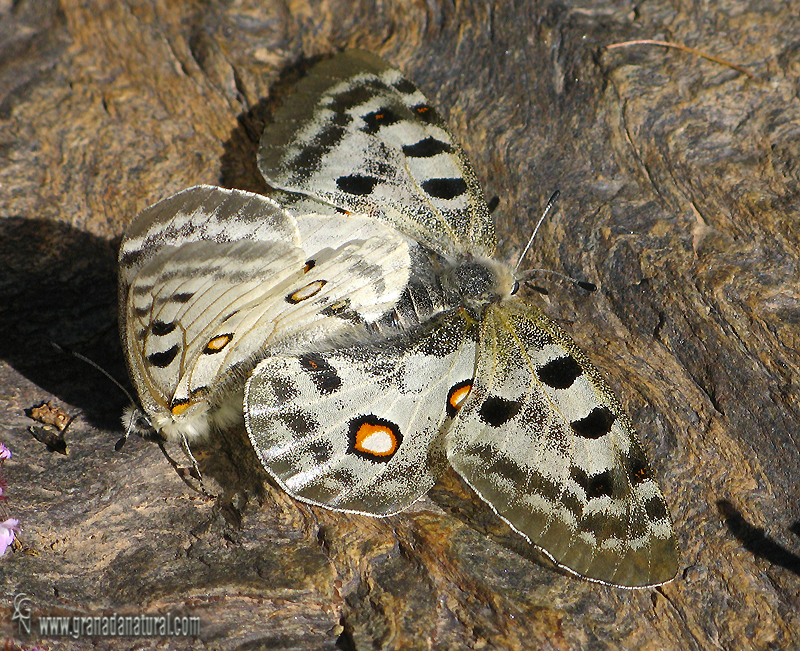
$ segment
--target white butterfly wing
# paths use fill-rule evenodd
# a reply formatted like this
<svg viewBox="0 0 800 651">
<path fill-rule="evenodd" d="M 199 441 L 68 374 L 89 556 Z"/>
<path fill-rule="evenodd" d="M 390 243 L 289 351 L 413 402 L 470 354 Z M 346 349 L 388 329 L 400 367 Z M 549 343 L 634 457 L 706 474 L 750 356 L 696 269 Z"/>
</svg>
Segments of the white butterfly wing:
<svg viewBox="0 0 800 651">
<path fill-rule="evenodd" d="M 245 421 L 253 446 L 267 471 L 292 497 L 328 508 L 384 516 L 403 509 L 427 492 L 446 465 L 443 431 L 468 391 L 474 371 L 477 325 L 462 309 L 435 318 L 427 327 L 370 345 L 361 344 L 329 351 L 270 357 L 259 364 L 247 383 L 245 395 Z"/>
<path fill-rule="evenodd" d="M 221 367 L 231 364 L 231 358 L 241 362 L 267 340 L 274 329 L 268 321 L 261 321 L 262 332 L 255 334 L 252 328 L 260 322 L 246 324 L 247 318 L 261 298 L 268 301 L 256 308 L 260 314 L 283 307 L 269 294 L 288 282 L 300 280 L 304 261 L 301 249 L 279 242 L 245 241 L 232 243 L 194 242 L 178 247 L 166 247 L 138 272 L 125 300 L 126 320 L 126 340 L 133 373 L 144 409 L 149 413 L 167 410 L 177 415 L 193 404 L 208 397 L 217 387 Z M 258 338 L 254 348 L 252 338 L 253 333 Z"/>
<path fill-rule="evenodd" d="M 167 246 L 178 246 L 197 241 L 225 243 L 248 240 L 299 244 L 299 236 L 294 219 L 274 201 L 257 194 L 203 185 L 190 188 L 150 206 L 134 218 L 126 231 L 120 247 L 119 258 L 121 288 L 125 291 L 140 268 Z"/>
<path fill-rule="evenodd" d="M 532 306 L 513 300 L 487 307 L 480 335 L 478 361 L 473 389 L 447 435 L 447 453 L 451 465 L 501 517 L 565 568 L 589 579 L 625 586 L 656 585 L 672 579 L 677 569 L 677 559 L 670 518 L 660 490 L 652 478 L 643 451 L 622 408 L 597 371 L 561 329 Z"/>
<path fill-rule="evenodd" d="M 379 58 L 364 51 L 348 51 L 315 66 L 275 114 L 274 123 L 265 128 L 258 156 L 259 168 L 272 187 L 313 197 L 341 209 L 381 219 L 418 241 L 443 254 L 471 252 L 491 257 L 496 245 L 494 226 L 479 184 L 462 149 L 455 142 L 440 117 L 413 84 Z"/>
<path fill-rule="evenodd" d="M 394 306 L 408 278 L 410 262 L 407 243 L 398 233 L 374 220 L 324 216 L 297 220 L 268 198 L 239 191 L 200 186 L 171 197 L 149 208 L 135 219 L 120 249 L 122 329 L 131 372 L 144 409 L 152 417 L 154 426 L 168 437 L 183 435 L 190 438 L 206 434 L 210 426 L 208 411 L 219 404 L 226 394 L 242 389 L 245 376 L 268 350 L 320 339 L 373 322 Z"/>
</svg>

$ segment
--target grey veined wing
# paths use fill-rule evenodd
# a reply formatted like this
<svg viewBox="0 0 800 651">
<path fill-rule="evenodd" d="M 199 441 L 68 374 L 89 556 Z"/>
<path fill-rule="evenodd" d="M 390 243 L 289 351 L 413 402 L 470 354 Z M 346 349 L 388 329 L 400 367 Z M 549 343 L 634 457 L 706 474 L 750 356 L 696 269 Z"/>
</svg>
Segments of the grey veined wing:
<svg viewBox="0 0 800 651">
<path fill-rule="evenodd" d="M 661 584 L 673 578 L 677 568 L 677 557 L 670 515 L 627 416 L 597 371 L 562 330 L 532 306 L 513 299 L 487 308 L 481 328 L 476 374 L 473 389 L 448 434 L 447 447 L 450 464 L 504 520 L 563 567 L 586 578 L 605 583 L 633 587 Z"/>
<path fill-rule="evenodd" d="M 290 95 L 262 136 L 258 158 L 260 170 L 272 187 L 309 196 L 349 212 L 365 214 L 388 222 L 405 234 L 443 254 L 470 253 L 492 256 L 496 245 L 493 223 L 479 184 L 464 153 L 452 137 L 439 116 L 415 85 L 378 57 L 363 51 L 348 51 L 315 66 Z"/>
</svg>

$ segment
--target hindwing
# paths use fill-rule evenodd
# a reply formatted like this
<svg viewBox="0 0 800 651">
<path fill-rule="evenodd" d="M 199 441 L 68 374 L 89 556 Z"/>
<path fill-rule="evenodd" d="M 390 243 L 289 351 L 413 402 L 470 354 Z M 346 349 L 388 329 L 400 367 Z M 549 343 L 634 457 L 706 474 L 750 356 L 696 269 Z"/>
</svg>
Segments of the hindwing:
<svg viewBox="0 0 800 651">
<path fill-rule="evenodd" d="M 288 493 L 301 500 L 334 509 L 384 516 L 403 509 L 427 492 L 446 465 L 443 433 L 467 392 L 474 372 L 477 325 L 462 309 L 438 316 L 423 328 L 372 344 L 358 344 L 325 351 L 271 356 L 260 363 L 247 382 L 245 394 L 245 423 L 255 450 L 267 471 Z"/>
</svg>

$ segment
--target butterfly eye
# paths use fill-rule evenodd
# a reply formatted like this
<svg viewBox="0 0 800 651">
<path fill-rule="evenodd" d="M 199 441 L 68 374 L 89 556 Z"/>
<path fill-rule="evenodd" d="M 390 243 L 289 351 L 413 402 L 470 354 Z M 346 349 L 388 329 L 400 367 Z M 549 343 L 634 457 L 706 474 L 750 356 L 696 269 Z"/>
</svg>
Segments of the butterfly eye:
<svg viewBox="0 0 800 651">
<path fill-rule="evenodd" d="M 516 295 L 519 290 L 520 286 L 519 281 L 515 280 L 512 287 L 510 294 L 512 295 Z"/>
</svg>

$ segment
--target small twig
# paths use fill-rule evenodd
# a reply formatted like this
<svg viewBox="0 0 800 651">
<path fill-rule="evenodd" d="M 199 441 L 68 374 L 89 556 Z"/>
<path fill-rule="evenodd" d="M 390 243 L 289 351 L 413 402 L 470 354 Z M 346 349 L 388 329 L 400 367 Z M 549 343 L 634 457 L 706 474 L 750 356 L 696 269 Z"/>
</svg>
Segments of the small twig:
<svg viewBox="0 0 800 651">
<path fill-rule="evenodd" d="M 746 75 L 752 79 L 756 79 L 755 75 L 744 68 L 723 59 L 703 52 L 685 45 L 656 40 L 643 39 L 612 44 L 605 46 L 607 50 L 635 45 L 652 45 L 676 49 L 684 51 L 716 63 L 729 67 L 741 73 Z"/>
</svg>

